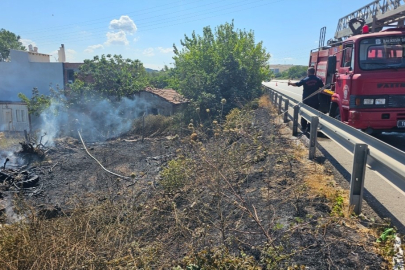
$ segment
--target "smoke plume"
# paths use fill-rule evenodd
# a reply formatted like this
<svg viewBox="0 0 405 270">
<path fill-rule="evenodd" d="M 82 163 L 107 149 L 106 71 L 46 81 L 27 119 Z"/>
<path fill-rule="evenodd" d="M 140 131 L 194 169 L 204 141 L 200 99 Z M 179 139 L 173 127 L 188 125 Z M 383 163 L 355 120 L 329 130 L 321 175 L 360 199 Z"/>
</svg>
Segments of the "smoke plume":
<svg viewBox="0 0 405 270">
<path fill-rule="evenodd" d="M 70 136 L 77 137 L 77 130 L 79 130 L 86 141 L 103 141 L 110 138 L 115 137 L 130 130 L 133 120 L 137 118 L 142 114 L 148 110 L 148 104 L 144 99 L 138 98 L 131 99 L 124 98 L 119 101 L 113 102 L 106 100 L 101 100 L 92 102 L 85 105 L 76 105 L 68 108 L 63 104 L 54 101 L 49 108 L 43 112 L 35 125 L 41 136 L 45 135 L 42 142 L 48 146 L 52 144 L 55 138 L 63 136 Z"/>
</svg>

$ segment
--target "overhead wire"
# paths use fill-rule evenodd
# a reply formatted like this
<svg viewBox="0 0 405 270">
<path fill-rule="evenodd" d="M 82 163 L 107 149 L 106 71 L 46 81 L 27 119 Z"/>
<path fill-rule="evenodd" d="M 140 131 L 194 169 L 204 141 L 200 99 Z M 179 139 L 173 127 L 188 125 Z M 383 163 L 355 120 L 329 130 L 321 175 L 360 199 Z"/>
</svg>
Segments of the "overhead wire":
<svg viewBox="0 0 405 270">
<path fill-rule="evenodd" d="M 163 15 L 168 16 L 174 18 L 168 21 L 166 18 L 156 20 L 157 15 L 156 15 L 152 18 L 154 19 L 152 23 L 146 23 L 143 27 L 147 27 L 157 25 L 166 24 L 169 22 L 173 21 L 177 21 L 185 18 L 183 17 L 173 16 L 178 13 L 184 12 L 185 10 L 178 10 L 178 11 L 167 13 L 167 12 Z M 73 35 L 77 35 L 77 33 L 75 32 L 66 32 L 68 33 L 49 35 L 40 36 L 35 40 L 41 40 L 41 38 L 47 38 L 51 36 L 54 36 L 63 35 L 64 37 Z M 227 5 L 223 5 L 219 7 L 223 9 L 218 10 L 218 6 L 215 6 L 209 9 L 203 11 L 206 12 L 213 10 L 219 11 L 230 8 L 238 7 L 238 5 L 234 6 Z M 100 32 L 105 33 L 106 29 L 106 26 L 100 26 L 102 27 L 91 28 L 87 30 L 89 31 L 99 29 L 104 29 L 102 30 L 93 32 L 91 33 L 96 33 Z M 187 10 L 200 9 L 200 8 L 205 6 L 209 6 L 214 3 L 217 3 L 217 1 L 208 3 L 202 5 L 188 9 Z M 136 25 L 143 25 L 139 22 L 146 21 L 150 21 L 150 17 L 146 18 L 136 20 Z M 201 14 L 201 10 L 197 12 L 187 14 L 188 16 L 189 17 L 184 17 L 187 18 L 194 17 L 195 14 Z M 245 3 L 241 5 L 246 5 L 246 1 L 239 1 L 236 3 Z M 263 0 L 258 0 L 255 2 L 261 1 L 265 1 Z M 164 21 L 161 23 L 156 23 L 156 22 Z"/>
<path fill-rule="evenodd" d="M 24 33 L 33 33 L 42 32 L 53 29 L 64 29 L 71 28 L 71 26 L 75 26 L 79 24 L 82 25 L 86 25 L 97 24 L 95 23 L 88 23 L 90 22 L 99 21 L 107 19 L 111 19 L 111 17 L 115 17 L 120 16 L 123 14 L 121 13 L 122 14 L 117 14 L 99 18 L 92 20 L 85 21 L 62 25 L 62 26 L 49 27 L 35 30 L 34 31 L 30 30 L 20 32 L 19 34 Z M 166 4 L 140 10 L 139 11 L 125 12 L 125 14 L 132 14 L 148 10 L 152 10 L 152 11 L 138 14 L 139 15 L 143 15 L 153 13 L 157 11 L 170 9 L 173 8 L 178 8 L 171 2 Z M 183 5 L 188 5 L 196 2 L 200 2 L 199 0 L 193 1 L 190 0 L 185 3 L 182 1 L 178 1 L 183 3 L 181 4 Z M 170 6 L 171 7 L 167 8 L 155 10 L 153 10 L 156 7 L 160 7 Z M 215 3 L 219 1 L 219 0 L 215 1 L 212 1 Z"/>
<path fill-rule="evenodd" d="M 218 9 L 218 6 L 215 6 L 209 9 L 208 10 L 213 10 L 214 8 L 216 13 L 234 8 L 250 5 L 250 7 L 230 11 L 226 13 L 214 14 L 210 13 L 210 16 L 204 16 L 196 19 L 190 20 L 186 19 L 197 17 L 195 15 L 201 14 L 201 12 L 188 13 L 187 16 L 183 16 L 177 17 L 169 21 L 173 23 L 169 25 L 166 19 L 156 20 L 151 23 L 143 25 L 139 24 L 137 25 L 141 27 L 136 32 L 144 32 L 159 29 L 170 27 L 187 23 L 206 19 L 247 10 L 248 9 L 256 8 L 274 3 L 281 2 L 282 0 L 267 2 L 261 5 L 252 5 L 252 3 L 257 3 L 265 1 L 263 0 L 258 0 L 253 2 L 238 4 L 244 2 L 242 1 L 237 2 L 238 5 L 221 5 L 222 9 Z M 99 37 L 99 35 L 91 35 L 87 37 L 77 37 L 77 33 L 73 32 L 70 32 L 70 35 L 65 33 L 52 35 L 43 36 L 44 40 L 48 39 L 53 36 L 54 37 L 62 36 L 63 43 L 88 40 L 93 39 Z M 291 51 L 284 51 L 283 54 L 277 54 L 277 58 L 273 59 L 281 59 L 281 62 L 287 60 L 281 58 L 287 57 L 292 57 L 295 59 L 302 59 L 307 57 L 303 53 L 295 50 Z M 210 3 L 187 9 L 188 10 L 192 10 L 195 8 L 200 8 L 203 6 L 212 6 L 212 1 Z M 53 43 L 56 38 L 52 38 L 52 41 L 47 41 L 41 43 L 43 44 L 49 44 Z M 92 34 L 102 33 L 106 33 L 106 30 L 93 32 Z M 168 14 L 169 16 L 183 11 L 185 10 L 173 12 Z M 151 18 L 145 18 L 137 21 L 137 22 L 146 20 Z M 172 24 L 177 21 L 181 21 L 180 23 Z M 143 9 L 146 10 L 151 10 L 154 8 Z M 153 12 L 154 11 L 143 13 L 146 14 Z M 164 21 L 161 23 L 156 23 L 156 22 Z M 39 41 L 35 38 L 35 42 Z M 98 29 L 97 27 L 92 29 Z M 73 38 L 68 38 L 74 36 Z M 205 13 L 207 10 L 204 10 Z"/>
<path fill-rule="evenodd" d="M 184 21 L 183 20 L 190 18 L 195 18 L 195 16 L 181 17 L 176 18 L 170 21 L 170 22 L 181 21 L 181 23 L 173 24 L 168 24 L 166 19 L 164 22 L 157 24 L 153 23 L 146 26 L 151 28 L 142 28 L 137 30 L 137 32 L 141 32 L 154 30 L 164 28 L 170 27 L 176 25 L 184 24 L 205 19 L 221 16 L 228 14 L 231 14 L 236 12 L 243 11 L 250 9 L 267 5 L 278 2 L 280 2 L 283 0 L 276 0 L 278 1 L 266 2 L 265 4 L 257 6 L 246 7 L 242 9 L 234 10 L 230 12 L 223 14 L 225 13 L 215 14 L 217 15 L 204 16 L 197 19 Z M 225 7 L 219 10 L 216 7 L 214 12 L 217 12 L 225 10 L 229 10 L 230 8 L 234 8 L 244 6 L 248 4 L 243 4 L 231 7 L 227 6 L 222 6 Z M 71 41 L 80 40 L 80 41 L 94 38 L 94 36 L 90 36 L 87 38 L 82 38 L 84 37 L 76 38 L 71 38 L 67 40 Z M 265 0 L 257 0 L 259 1 L 254 1 L 254 3 L 261 2 Z M 66 41 L 66 35 L 64 34 L 60 34 L 65 39 Z M 48 42 L 41 42 L 44 44 L 48 44 L 52 42 L 50 41 Z M 104 34 L 106 32 L 104 31 L 100 31 Z M 77 35 L 77 33 L 72 33 L 73 35 Z M 251 4 L 252 2 L 248 3 Z M 158 26 L 156 27 L 153 26 Z"/>
</svg>

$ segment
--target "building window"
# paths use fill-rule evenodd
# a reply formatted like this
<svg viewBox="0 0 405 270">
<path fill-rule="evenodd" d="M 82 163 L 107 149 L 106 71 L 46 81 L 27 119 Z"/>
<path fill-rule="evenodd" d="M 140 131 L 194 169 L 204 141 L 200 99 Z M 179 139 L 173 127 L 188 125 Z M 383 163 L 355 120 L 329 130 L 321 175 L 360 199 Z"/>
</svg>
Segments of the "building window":
<svg viewBox="0 0 405 270">
<path fill-rule="evenodd" d="M 23 110 L 15 110 L 16 114 L 17 123 L 18 122 L 26 122 L 25 117 L 25 111 Z"/>
<path fill-rule="evenodd" d="M 17 122 L 21 122 L 20 114 L 20 110 L 15 110 L 15 111 Z"/>
<path fill-rule="evenodd" d="M 68 83 L 73 83 L 75 81 L 74 70 L 72 69 L 68 69 L 67 72 L 67 79 Z"/>
</svg>

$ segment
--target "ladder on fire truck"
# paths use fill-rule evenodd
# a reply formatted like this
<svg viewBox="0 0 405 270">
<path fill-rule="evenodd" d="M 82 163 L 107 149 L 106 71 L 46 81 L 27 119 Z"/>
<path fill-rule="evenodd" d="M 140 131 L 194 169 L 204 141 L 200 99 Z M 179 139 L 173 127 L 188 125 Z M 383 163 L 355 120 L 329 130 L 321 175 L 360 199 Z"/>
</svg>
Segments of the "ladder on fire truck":
<svg viewBox="0 0 405 270">
<path fill-rule="evenodd" d="M 336 32 L 334 38 L 340 41 L 354 34 L 350 26 L 350 21 L 354 19 L 360 19 L 364 20 L 365 25 L 368 25 L 371 31 L 369 32 L 376 32 L 381 31 L 383 27 L 388 26 L 394 23 L 397 23 L 397 26 L 404 26 L 405 12 L 405 0 L 376 0 L 371 3 L 359 9 L 340 19 L 339 20 Z"/>
</svg>

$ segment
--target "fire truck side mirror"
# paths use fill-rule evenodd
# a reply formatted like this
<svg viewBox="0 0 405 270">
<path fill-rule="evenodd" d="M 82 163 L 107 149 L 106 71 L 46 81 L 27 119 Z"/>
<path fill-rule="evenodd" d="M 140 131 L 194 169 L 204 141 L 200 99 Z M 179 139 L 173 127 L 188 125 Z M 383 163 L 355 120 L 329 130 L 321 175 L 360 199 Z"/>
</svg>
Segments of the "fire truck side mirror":
<svg viewBox="0 0 405 270">
<path fill-rule="evenodd" d="M 327 73 L 330 74 L 334 74 L 336 71 L 336 56 L 330 56 L 328 57 L 327 68 Z"/>
</svg>

